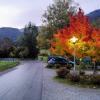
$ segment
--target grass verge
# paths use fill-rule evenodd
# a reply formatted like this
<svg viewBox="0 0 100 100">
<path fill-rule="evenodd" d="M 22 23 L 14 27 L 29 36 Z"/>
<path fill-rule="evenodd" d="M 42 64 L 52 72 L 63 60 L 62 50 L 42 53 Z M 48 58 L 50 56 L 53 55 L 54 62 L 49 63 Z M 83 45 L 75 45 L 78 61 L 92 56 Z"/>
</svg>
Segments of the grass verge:
<svg viewBox="0 0 100 100">
<path fill-rule="evenodd" d="M 60 78 L 57 76 L 56 75 L 53 79 L 53 80 L 63 84 L 73 86 L 87 88 L 95 88 L 93 89 L 98 88 L 100 89 L 100 86 L 92 84 L 83 83 L 79 82 L 72 82 L 70 81 L 65 78 Z"/>
<path fill-rule="evenodd" d="M 14 61 L 15 62 L 9 61 L 0 61 L 0 72 L 3 71 L 7 70 L 8 69 L 12 68 L 18 65 L 19 63 L 20 62 L 16 62 Z"/>
</svg>

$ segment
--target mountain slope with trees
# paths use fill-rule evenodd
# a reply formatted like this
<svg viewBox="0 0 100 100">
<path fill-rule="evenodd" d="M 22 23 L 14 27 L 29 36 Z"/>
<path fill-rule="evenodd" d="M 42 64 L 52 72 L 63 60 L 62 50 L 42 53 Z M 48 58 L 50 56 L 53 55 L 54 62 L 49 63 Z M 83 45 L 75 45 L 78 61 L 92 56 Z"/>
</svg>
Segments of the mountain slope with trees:
<svg viewBox="0 0 100 100">
<path fill-rule="evenodd" d="M 95 27 L 99 28 L 100 26 L 100 9 L 98 9 L 94 11 L 89 13 L 89 14 L 86 15 L 88 16 L 90 21 Z"/>
<path fill-rule="evenodd" d="M 6 38 L 6 37 L 14 41 L 18 40 L 17 39 L 22 33 L 19 29 L 15 28 L 7 27 L 4 27 L 0 28 L 0 39 Z"/>
</svg>

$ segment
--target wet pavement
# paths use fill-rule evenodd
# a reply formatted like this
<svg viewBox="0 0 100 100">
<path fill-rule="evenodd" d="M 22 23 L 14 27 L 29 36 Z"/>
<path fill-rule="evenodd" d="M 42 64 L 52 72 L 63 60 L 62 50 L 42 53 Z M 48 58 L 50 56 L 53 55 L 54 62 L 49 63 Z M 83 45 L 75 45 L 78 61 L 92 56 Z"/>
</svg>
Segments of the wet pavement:
<svg viewBox="0 0 100 100">
<path fill-rule="evenodd" d="M 55 70 L 45 68 L 43 71 L 43 86 L 42 93 L 43 91 L 42 96 L 43 99 L 41 100 L 100 100 L 100 87 L 99 89 L 87 88 L 77 87 L 79 86 L 70 85 L 59 83 L 52 79 L 56 76 L 56 74 Z"/>
<path fill-rule="evenodd" d="M 42 76 L 43 72 L 42 74 L 43 67 L 42 63 L 37 61 L 26 61 L 24 62 L 20 65 L 18 66 L 14 69 L 7 71 L 7 73 L 5 73 L 5 72 L 0 75 L 0 100 L 41 100 L 42 96 Z"/>
<path fill-rule="evenodd" d="M 97 89 L 81 88 L 73 86 L 65 85 L 57 82 L 53 80 L 53 78 L 56 74 L 55 70 L 53 70 L 45 68 L 46 64 L 42 62 L 36 61 L 22 61 L 20 65 L 14 68 L 1 73 L 0 74 L 0 100 L 100 100 L 100 89 Z"/>
</svg>

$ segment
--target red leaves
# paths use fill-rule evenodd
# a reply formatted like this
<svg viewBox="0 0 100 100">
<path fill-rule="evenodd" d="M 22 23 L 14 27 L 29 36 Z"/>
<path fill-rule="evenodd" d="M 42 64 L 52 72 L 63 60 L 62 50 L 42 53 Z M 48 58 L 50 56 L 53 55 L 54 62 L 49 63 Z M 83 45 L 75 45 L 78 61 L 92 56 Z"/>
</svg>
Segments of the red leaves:
<svg viewBox="0 0 100 100">
<path fill-rule="evenodd" d="M 100 51 L 100 29 L 96 29 L 93 27 L 92 26 L 89 22 L 87 17 L 85 16 L 83 11 L 80 8 L 79 11 L 77 14 L 72 16 L 71 14 L 69 15 L 70 19 L 70 23 L 68 27 L 64 27 L 63 29 L 59 30 L 58 30 L 57 34 L 54 34 L 54 40 L 55 40 L 51 45 L 51 47 L 55 47 L 55 50 L 57 54 L 62 55 L 65 53 L 66 55 L 66 52 L 72 54 L 73 54 L 73 45 L 70 41 L 70 39 L 74 36 L 78 38 L 78 42 L 76 44 L 77 47 L 76 48 L 77 50 L 76 55 L 80 57 L 87 54 L 87 55 L 90 54 L 88 55 L 93 56 L 92 53 L 92 51 L 94 55 L 94 52 L 97 57 L 98 55 L 97 56 L 99 49 Z M 86 44 L 89 49 L 84 49 L 85 47 Z M 57 51 L 60 51 L 58 54 Z M 94 51 L 95 49 L 95 53 Z M 60 54 L 61 53 L 63 54 Z"/>
</svg>

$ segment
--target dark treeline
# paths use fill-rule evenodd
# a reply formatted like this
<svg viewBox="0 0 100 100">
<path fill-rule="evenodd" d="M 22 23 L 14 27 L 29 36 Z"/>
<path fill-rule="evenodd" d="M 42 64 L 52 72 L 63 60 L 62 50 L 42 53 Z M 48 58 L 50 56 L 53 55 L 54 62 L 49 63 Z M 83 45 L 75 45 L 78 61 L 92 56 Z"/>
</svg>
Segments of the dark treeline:
<svg viewBox="0 0 100 100">
<path fill-rule="evenodd" d="M 10 38 L 6 37 L 0 40 L 0 58 L 5 58 L 9 57 L 18 58 L 33 58 L 37 57 L 38 51 L 37 46 L 37 42 L 36 38 L 38 34 L 38 27 L 37 27 L 33 24 L 30 22 L 29 24 L 25 26 L 24 30 L 22 35 L 20 36 L 19 37 L 16 42 L 11 40 Z"/>
</svg>

